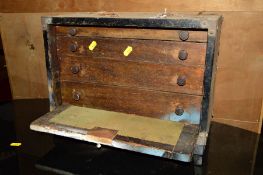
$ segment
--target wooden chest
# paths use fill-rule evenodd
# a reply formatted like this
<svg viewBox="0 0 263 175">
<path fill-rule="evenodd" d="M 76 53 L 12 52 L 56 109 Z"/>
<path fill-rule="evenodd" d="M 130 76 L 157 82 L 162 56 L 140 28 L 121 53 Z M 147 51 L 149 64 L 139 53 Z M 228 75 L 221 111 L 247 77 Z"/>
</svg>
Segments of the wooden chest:
<svg viewBox="0 0 263 175">
<path fill-rule="evenodd" d="M 204 151 L 208 134 L 211 115 L 213 90 L 221 20 L 220 16 L 211 15 L 201 16 L 193 16 L 173 14 L 127 13 L 90 13 L 84 16 L 67 16 L 43 17 L 43 26 L 48 77 L 51 112 L 43 116 L 31 124 L 31 129 L 38 131 L 50 133 L 101 144 L 187 162 L 191 161 L 193 157 L 197 164 L 201 163 L 201 156 Z"/>
</svg>

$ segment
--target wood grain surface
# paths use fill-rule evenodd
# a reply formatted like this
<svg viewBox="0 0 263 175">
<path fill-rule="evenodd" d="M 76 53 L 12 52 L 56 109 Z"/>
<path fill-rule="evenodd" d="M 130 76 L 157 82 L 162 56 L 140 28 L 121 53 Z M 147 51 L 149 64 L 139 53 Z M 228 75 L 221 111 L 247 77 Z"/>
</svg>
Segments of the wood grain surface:
<svg viewBox="0 0 263 175">
<path fill-rule="evenodd" d="M 179 37 L 179 32 L 184 30 L 183 29 L 179 30 L 163 29 L 145 29 L 131 28 L 125 27 L 127 28 L 101 27 L 74 27 L 62 26 L 58 26 L 57 25 L 56 30 L 57 35 L 64 36 L 69 36 L 69 30 L 74 28 L 77 32 L 75 36 L 80 37 L 78 36 L 97 37 L 122 38 L 125 39 L 129 38 L 130 39 L 148 39 L 163 40 L 167 40 L 182 41 Z M 189 33 L 189 37 L 186 41 L 195 42 L 207 42 L 207 31 L 192 31 L 187 30 Z"/>
<path fill-rule="evenodd" d="M 203 78 L 204 70 L 203 68 L 182 66 L 183 65 L 169 65 L 155 64 L 120 61 L 90 58 L 86 57 L 63 57 L 60 62 L 61 66 L 61 70 L 60 79 L 63 81 L 85 82 L 105 84 L 119 86 L 126 86 L 136 88 L 140 88 L 165 91 L 184 93 L 199 95 L 203 95 Z M 183 86 L 179 86 L 177 82 L 181 75 L 186 77 L 186 84 Z M 71 70 L 74 66 L 80 69 L 78 73 L 74 74 Z"/>
<path fill-rule="evenodd" d="M 48 98 L 47 79 L 45 62 L 43 38 L 41 27 L 41 23 L 40 18 L 41 14 L 38 14 L 31 16 L 27 14 L 2 14 L 1 23 L 1 34 L 8 71 L 9 80 L 10 82 L 13 99 L 38 98 Z"/>
<path fill-rule="evenodd" d="M 109 1 L 105 0 L 98 0 L 94 1 L 90 0 L 40 0 L 42 1 L 26 0 L 23 1 L 19 0 L 8 0 L 1 3 L 0 8 L 1 12 L 9 12 L 13 13 L 15 12 L 19 13 L 24 12 L 24 13 L 37 12 L 79 12 L 102 11 L 108 11 L 112 12 L 119 11 L 123 12 L 127 11 L 134 12 L 164 12 L 166 8 L 168 12 L 189 12 L 198 11 L 222 11 L 220 12 L 229 11 L 263 11 L 263 2 L 260 0 L 247 1 L 233 0 L 186 0 L 182 1 L 166 0 L 159 1 L 151 0 L 145 0 L 141 1 L 135 0 L 128 0 L 124 1 L 114 0 Z"/>
<path fill-rule="evenodd" d="M 138 89 L 124 87 L 108 86 L 96 84 L 81 83 L 65 82 L 61 83 L 62 98 L 63 102 L 79 106 L 93 107 L 95 108 L 127 113 L 140 115 L 157 118 L 161 119 L 170 120 L 170 115 L 174 115 L 175 109 L 178 105 L 183 105 L 184 111 L 190 115 L 195 115 L 200 116 L 200 113 L 202 97 L 201 96 L 197 96 L 181 94 L 174 93 L 160 92 Z M 80 93 L 80 98 L 77 102 L 73 98 L 73 93 Z"/>
<path fill-rule="evenodd" d="M 199 65 L 204 65 L 205 61 L 206 47 L 206 43 L 198 43 L 178 42 L 172 41 L 150 40 L 128 39 L 109 38 L 89 37 L 57 37 L 57 51 L 59 56 L 63 55 L 76 56 L 87 56 L 93 58 L 101 58 L 101 57 L 109 59 L 124 60 L 145 62 L 160 63 L 174 64 Z M 184 50 L 188 52 L 188 56 L 186 60 L 179 60 L 178 55 L 180 50 Z M 123 53 L 128 46 L 132 47 L 133 49 L 129 56 L 125 57 Z M 96 41 L 97 45 L 91 52 L 88 48 L 92 41 Z M 76 44 L 77 48 L 77 51 L 73 52 L 68 48 L 73 44 Z"/>
</svg>

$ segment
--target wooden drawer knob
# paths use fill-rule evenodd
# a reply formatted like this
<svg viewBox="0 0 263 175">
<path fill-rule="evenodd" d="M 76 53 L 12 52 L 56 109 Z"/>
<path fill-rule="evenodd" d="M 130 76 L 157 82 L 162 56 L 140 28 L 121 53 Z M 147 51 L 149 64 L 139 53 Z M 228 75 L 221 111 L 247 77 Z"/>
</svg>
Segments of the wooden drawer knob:
<svg viewBox="0 0 263 175">
<path fill-rule="evenodd" d="M 186 83 L 186 76 L 182 75 L 180 75 L 177 79 L 177 84 L 180 86 L 184 86 Z"/>
<path fill-rule="evenodd" d="M 181 31 L 179 34 L 179 38 L 183 41 L 184 41 L 188 40 L 189 36 L 189 32 L 187 31 Z"/>
<path fill-rule="evenodd" d="M 73 93 L 73 98 L 75 101 L 79 101 L 80 99 L 80 93 L 76 92 Z"/>
<path fill-rule="evenodd" d="M 70 44 L 69 49 L 71 52 L 76 52 L 77 50 L 77 45 L 75 44 Z"/>
<path fill-rule="evenodd" d="M 184 111 L 183 106 L 182 105 L 178 105 L 175 110 L 175 114 L 179 116 L 183 115 Z"/>
<path fill-rule="evenodd" d="M 73 74 L 77 74 L 80 70 L 79 66 L 73 66 L 71 67 L 71 71 Z"/>
<path fill-rule="evenodd" d="M 178 56 L 180 60 L 186 60 L 188 56 L 188 55 L 187 51 L 183 50 L 180 50 Z"/>
<path fill-rule="evenodd" d="M 77 29 L 75 28 L 71 28 L 70 30 L 69 28 L 68 34 L 72 36 L 75 36 L 77 33 Z"/>
</svg>

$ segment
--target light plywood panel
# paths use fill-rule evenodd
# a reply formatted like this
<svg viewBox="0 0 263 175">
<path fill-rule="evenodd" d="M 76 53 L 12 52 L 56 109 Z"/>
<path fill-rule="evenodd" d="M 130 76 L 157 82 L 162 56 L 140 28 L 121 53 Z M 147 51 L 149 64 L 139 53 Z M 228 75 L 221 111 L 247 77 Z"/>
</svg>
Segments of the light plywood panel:
<svg viewBox="0 0 263 175">
<path fill-rule="evenodd" d="M 46 72 L 45 65 L 44 48 L 41 27 L 41 23 L 40 18 L 41 14 L 3 14 L 2 18 L 1 28 L 1 32 L 3 43 L 4 51 L 6 59 L 11 86 L 13 97 L 14 99 L 33 98 L 41 98 L 48 97 Z"/>
<path fill-rule="evenodd" d="M 96 128 L 103 128 L 116 131 L 118 135 L 128 137 L 160 143 L 174 145 L 176 144 L 183 128 L 185 124 L 171 121 L 155 119 L 147 117 L 131 114 L 122 113 L 102 110 L 90 108 L 74 106 L 69 106 L 69 107 L 54 117 L 49 121 L 54 123 L 79 128 L 86 129 L 90 130 Z"/>
<path fill-rule="evenodd" d="M 242 129 L 252 132 L 256 133 L 260 133 L 259 126 L 260 125 L 259 122 L 252 122 L 236 120 L 220 118 L 213 118 L 212 121 L 224 124 L 230 126 L 231 126 Z"/>
<path fill-rule="evenodd" d="M 218 67 L 216 80 L 215 91 L 214 116 L 217 117 L 223 117 L 227 119 L 240 120 L 244 121 L 259 122 L 262 98 L 263 94 L 262 88 L 263 88 L 263 45 L 263 20 L 261 20 L 263 16 L 263 12 L 223 12 L 224 20 L 221 33 L 219 54 L 217 67 Z"/>
<path fill-rule="evenodd" d="M 134 0 L 130 0 L 122 1 L 114 0 L 108 1 L 104 0 L 100 0 L 99 10 L 108 11 L 120 11 L 125 12 L 123 11 L 136 12 L 146 12 L 144 11 L 153 12 L 163 12 L 166 8 L 168 12 L 197 11 L 263 11 L 263 1 L 257 0 L 250 1 L 230 0 L 186 0 L 182 1 L 176 0 L 161 0 L 163 1 L 147 0 L 142 1 Z"/>
<path fill-rule="evenodd" d="M 43 0 L 39 1 L 29 0 L 6 0 L 1 4 L 0 9 L 1 12 L 25 12 L 76 12 L 99 11 L 116 11 L 143 12 L 163 12 L 166 8 L 168 12 L 175 11 L 177 12 L 182 11 L 263 11 L 263 1 L 261 0 L 239 1 L 241 0 L 186 0 L 182 1 L 176 0 L 164 0 L 160 1 L 152 0 L 127 0 L 123 1 L 117 0 L 113 0 L 109 1 L 105 0 L 95 0 L 97 1 L 89 0 Z"/>
<path fill-rule="evenodd" d="M 98 7 L 99 1 L 85 0 L 43 0 L 39 1 L 29 0 L 22 0 L 24 1 L 18 0 L 6 0 L 1 3 L 0 8 L 0 12 L 9 13 L 30 13 L 51 12 L 65 12 L 90 11 L 96 11 L 97 7 Z"/>
</svg>

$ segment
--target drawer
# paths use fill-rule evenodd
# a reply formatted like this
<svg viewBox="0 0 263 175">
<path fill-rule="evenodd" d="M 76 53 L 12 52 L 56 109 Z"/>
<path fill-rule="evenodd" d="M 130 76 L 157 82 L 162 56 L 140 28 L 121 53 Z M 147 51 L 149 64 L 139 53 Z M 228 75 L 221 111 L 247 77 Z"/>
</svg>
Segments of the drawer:
<svg viewBox="0 0 263 175">
<path fill-rule="evenodd" d="M 182 41 L 182 40 L 180 36 L 185 32 L 184 30 L 164 29 L 149 29 L 127 28 L 129 27 L 124 28 L 120 27 L 121 28 L 109 27 L 78 27 L 56 26 L 56 35 L 61 36 L 75 36 L 79 37 L 80 36 L 97 37 L 116 38 L 137 39 L 161 40 L 167 40 Z M 188 38 L 184 41 L 191 42 L 202 42 L 206 43 L 207 41 L 207 31 L 195 31 L 187 30 Z"/>
<path fill-rule="evenodd" d="M 182 94 L 163 92 L 146 90 L 130 88 L 126 87 L 119 87 L 95 84 L 87 83 L 79 83 L 61 81 L 61 89 L 62 99 L 63 103 L 67 103 L 79 106 L 83 106 L 113 111 L 140 115 L 162 119 L 166 120 L 179 121 L 187 121 L 193 123 L 199 123 L 200 119 L 200 113 L 202 97 L 201 96 L 197 96 Z"/>
<path fill-rule="evenodd" d="M 134 39 L 109 38 L 89 37 L 71 37 L 63 36 L 65 37 L 57 36 L 57 52 L 58 56 L 64 55 L 73 56 L 83 56 L 91 58 L 101 58 L 117 60 L 121 60 L 139 62 L 163 63 L 166 64 L 180 64 L 191 65 L 196 66 L 205 64 L 206 47 L 206 43 L 177 42 L 175 41 L 152 40 Z M 124 56 L 124 52 L 129 45 L 132 49 L 128 56 Z M 89 46 L 96 41 L 97 45 L 93 50 L 89 50 Z"/>
<path fill-rule="evenodd" d="M 64 81 L 85 82 L 104 84 L 118 86 L 126 86 L 135 88 L 139 88 L 163 91 L 175 92 L 192 94 L 199 95 L 203 95 L 203 79 L 204 69 L 201 67 L 197 67 L 178 65 L 168 65 L 132 62 L 112 60 L 107 60 L 98 58 L 80 57 L 71 57 L 63 56 L 60 61 L 61 67 L 60 65 L 61 72 L 60 79 Z"/>
</svg>

